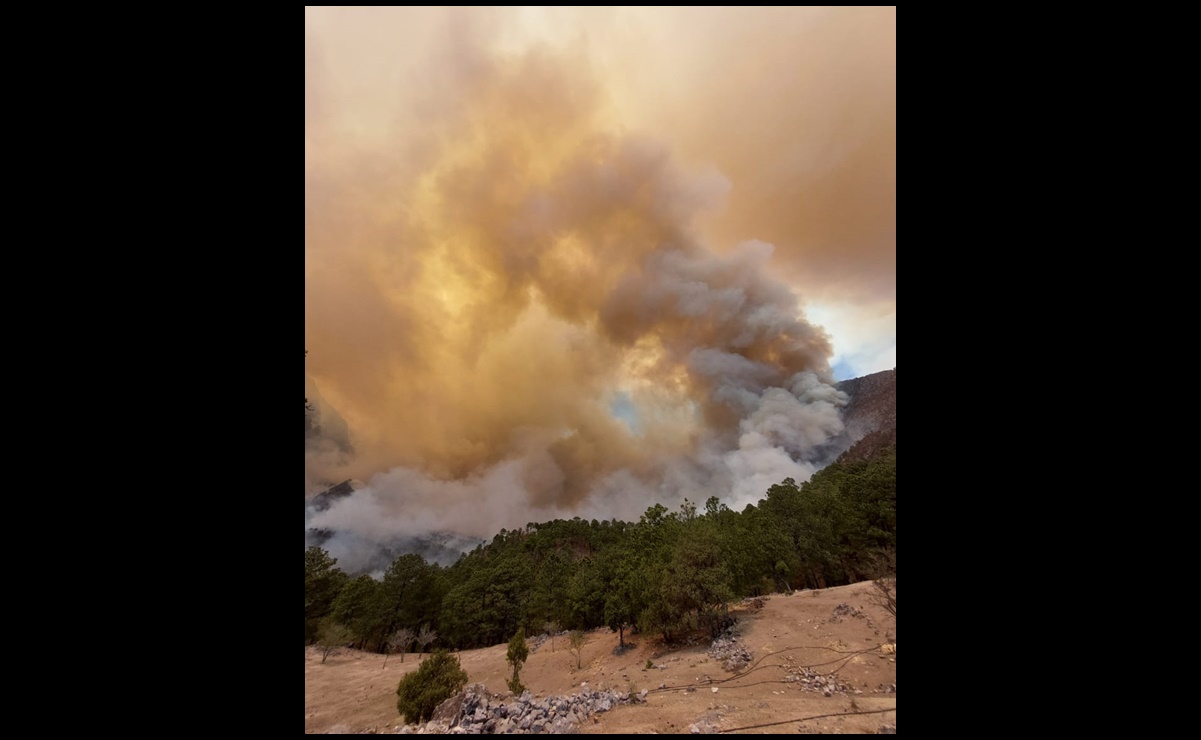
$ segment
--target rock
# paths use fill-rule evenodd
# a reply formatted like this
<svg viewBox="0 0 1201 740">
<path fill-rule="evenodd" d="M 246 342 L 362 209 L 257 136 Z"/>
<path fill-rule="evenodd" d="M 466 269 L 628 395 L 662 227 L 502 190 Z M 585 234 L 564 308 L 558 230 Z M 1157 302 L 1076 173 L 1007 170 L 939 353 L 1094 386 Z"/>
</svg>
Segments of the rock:
<svg viewBox="0 0 1201 740">
<path fill-rule="evenodd" d="M 448 726 L 456 724 L 467 696 L 466 692 L 463 691 L 439 704 L 431 717 L 430 722 L 438 722 L 447 724 Z"/>
<path fill-rule="evenodd" d="M 882 724 L 879 728 L 876 734 L 896 734 L 896 726 L 889 724 Z"/>
<path fill-rule="evenodd" d="M 557 718 L 548 729 L 549 734 L 574 734 L 577 727 L 564 718 Z"/>
</svg>

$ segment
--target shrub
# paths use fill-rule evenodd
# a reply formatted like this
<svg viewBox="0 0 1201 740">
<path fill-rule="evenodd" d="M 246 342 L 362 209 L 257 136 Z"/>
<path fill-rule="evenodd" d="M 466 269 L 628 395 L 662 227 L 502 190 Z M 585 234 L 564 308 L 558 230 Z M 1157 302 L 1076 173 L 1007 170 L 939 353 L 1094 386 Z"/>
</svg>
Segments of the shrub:
<svg viewBox="0 0 1201 740">
<path fill-rule="evenodd" d="M 437 649 L 420 666 L 417 670 L 404 677 L 399 683 L 397 691 L 398 698 L 397 705 L 398 710 L 405 718 L 406 723 L 424 722 L 430 718 L 438 705 L 458 692 L 466 685 L 468 678 L 457 657 L 452 656 L 444 649 Z"/>
<path fill-rule="evenodd" d="M 401 650 L 401 662 L 404 663 L 404 658 L 408 645 L 414 641 L 415 637 L 413 631 L 408 628 L 399 628 L 387 641 L 385 647 L 385 657 L 384 666 L 386 667 L 387 658 L 390 651 L 397 649 Z"/>
<path fill-rule="evenodd" d="M 896 553 L 895 548 L 889 548 L 878 553 L 873 560 L 872 567 L 872 585 L 874 589 L 869 596 L 869 601 L 889 612 L 896 619 Z"/>
<path fill-rule="evenodd" d="M 513 676 L 506 682 L 509 689 L 514 695 L 519 695 L 526 689 L 519 677 L 519 672 L 522 665 L 527 659 L 529 652 L 524 637 L 524 627 L 521 627 L 509 641 L 506 659 L 513 669 Z"/>
<path fill-rule="evenodd" d="M 343 625 L 327 618 L 321 625 L 317 643 L 322 653 L 322 663 L 324 663 L 327 657 L 352 641 L 354 636 L 350 629 Z"/>
<path fill-rule="evenodd" d="M 569 640 L 570 651 L 577 659 L 577 669 L 581 668 L 582 650 L 587 641 L 587 634 L 581 630 L 575 630 L 570 633 Z"/>
<path fill-rule="evenodd" d="M 554 638 L 561 628 L 559 624 L 555 621 L 551 620 L 552 621 L 546 621 L 543 626 L 544 633 L 549 636 L 552 643 L 552 653 L 554 652 L 555 648 Z"/>
</svg>

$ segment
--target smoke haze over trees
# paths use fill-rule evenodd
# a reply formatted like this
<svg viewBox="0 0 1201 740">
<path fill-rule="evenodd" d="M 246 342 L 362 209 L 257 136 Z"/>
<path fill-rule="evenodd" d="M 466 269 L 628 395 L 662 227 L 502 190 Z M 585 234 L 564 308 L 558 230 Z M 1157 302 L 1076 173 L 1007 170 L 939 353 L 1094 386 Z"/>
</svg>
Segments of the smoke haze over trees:
<svg viewBox="0 0 1201 740">
<path fill-rule="evenodd" d="M 721 628 L 726 601 L 788 588 L 823 588 L 879 576 L 882 555 L 895 564 L 896 524 L 896 451 L 889 447 L 864 460 L 834 463 L 800 486 L 789 479 L 770 487 L 761 501 L 737 513 L 711 497 L 702 512 L 689 502 L 673 513 L 656 503 L 635 522 L 615 520 L 556 520 L 501 532 L 447 569 L 410 554 L 397 558 L 380 582 L 365 576 L 349 581 L 317 547 L 306 551 L 306 643 L 313 641 L 312 626 L 331 613 L 350 627 L 360 647 L 383 652 L 397 630 L 428 628 L 436 632 L 435 647 L 469 648 L 504 643 L 516 634 L 537 633 L 549 622 L 572 630 L 608 626 L 615 631 L 633 630 L 672 641 L 696 630 Z"/>
</svg>

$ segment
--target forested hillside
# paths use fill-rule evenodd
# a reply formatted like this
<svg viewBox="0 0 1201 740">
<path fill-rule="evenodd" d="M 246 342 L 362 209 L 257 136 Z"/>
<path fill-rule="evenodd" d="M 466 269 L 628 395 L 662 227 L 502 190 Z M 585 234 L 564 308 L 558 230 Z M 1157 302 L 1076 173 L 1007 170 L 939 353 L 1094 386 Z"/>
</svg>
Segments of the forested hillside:
<svg viewBox="0 0 1201 740">
<path fill-rule="evenodd" d="M 840 459 L 800 486 L 790 479 L 771 487 L 759 504 L 734 512 L 712 498 L 702 504 L 686 500 L 677 512 L 656 503 L 635 522 L 572 519 L 529 524 L 521 529 L 501 532 L 445 569 L 411 553 L 395 559 L 380 582 L 366 575 L 352 579 L 338 569 L 336 561 L 317 546 L 306 549 L 305 615 L 307 644 L 317 641 L 323 627 L 344 626 L 358 648 L 383 652 L 401 630 L 436 635 L 436 646 L 470 648 L 503 643 L 524 626 L 527 634 L 607 626 L 623 636 L 633 631 L 658 635 L 669 642 L 697 629 L 720 630 L 727 602 L 734 598 L 799 588 L 825 588 L 873 577 L 887 560 L 895 576 L 896 512 L 896 444 L 862 459 Z"/>
</svg>

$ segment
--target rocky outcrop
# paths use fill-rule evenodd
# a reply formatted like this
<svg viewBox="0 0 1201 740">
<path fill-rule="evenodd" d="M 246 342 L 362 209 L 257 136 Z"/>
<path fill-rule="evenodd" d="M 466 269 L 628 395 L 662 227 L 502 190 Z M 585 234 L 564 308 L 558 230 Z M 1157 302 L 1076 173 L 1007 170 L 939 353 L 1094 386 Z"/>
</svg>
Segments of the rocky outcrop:
<svg viewBox="0 0 1201 740">
<path fill-rule="evenodd" d="M 648 691 L 644 690 L 635 694 L 610 690 L 590 691 L 585 683 L 581 685 L 582 691 L 576 694 L 535 699 L 527 690 L 520 697 L 489 693 L 484 685 L 476 683 L 468 686 L 460 693 L 439 705 L 430 721 L 420 725 L 405 725 L 396 728 L 396 734 L 574 734 L 580 724 L 593 714 L 605 712 L 622 703 L 645 703 Z"/>
</svg>

